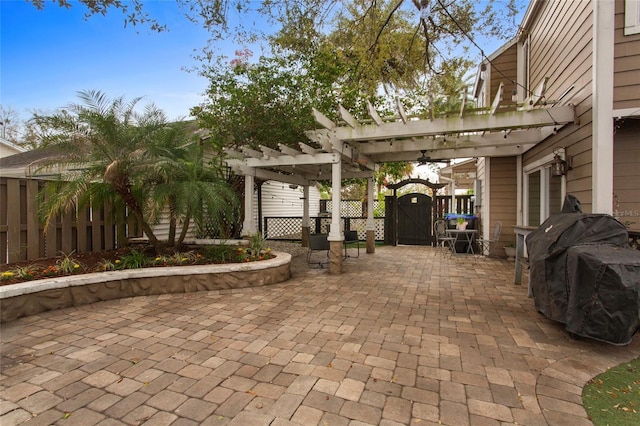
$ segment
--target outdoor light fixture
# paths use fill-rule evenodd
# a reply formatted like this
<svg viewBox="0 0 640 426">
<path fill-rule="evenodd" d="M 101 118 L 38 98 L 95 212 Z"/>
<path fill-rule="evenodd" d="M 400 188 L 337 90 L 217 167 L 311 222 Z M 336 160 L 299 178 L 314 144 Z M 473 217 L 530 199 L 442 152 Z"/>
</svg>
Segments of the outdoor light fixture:
<svg viewBox="0 0 640 426">
<path fill-rule="evenodd" d="M 551 163 L 551 172 L 552 176 L 565 176 L 567 173 L 567 171 L 572 169 L 571 161 L 571 157 L 567 156 L 567 160 L 563 160 L 560 154 L 564 153 L 564 148 L 557 148 L 553 150 L 554 157 Z"/>
<path fill-rule="evenodd" d="M 511 98 L 512 102 L 517 103 L 518 98 L 517 94 L 517 90 L 515 89 L 514 88 L 512 92 L 512 96 Z"/>
</svg>

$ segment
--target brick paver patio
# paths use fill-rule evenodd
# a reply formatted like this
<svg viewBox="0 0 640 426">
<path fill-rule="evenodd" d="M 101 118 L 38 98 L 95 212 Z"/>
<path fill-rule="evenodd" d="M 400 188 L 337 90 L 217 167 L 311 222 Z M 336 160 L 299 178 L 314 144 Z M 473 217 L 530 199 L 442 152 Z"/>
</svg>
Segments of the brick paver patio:
<svg viewBox="0 0 640 426">
<path fill-rule="evenodd" d="M 293 278 L 285 283 L 256 289 L 132 298 L 49 312 L 1 325 L 0 424 L 125 425 L 406 425 L 590 424 L 580 403 L 583 384 L 607 368 L 640 356 L 640 336 L 625 348 L 571 337 L 561 327 L 537 313 L 525 286 L 513 286 L 514 265 L 503 260 L 443 257 L 430 247 L 378 247 L 376 253 L 345 261 L 343 275 L 329 275 L 326 270 L 309 270 L 297 259 Z"/>
</svg>

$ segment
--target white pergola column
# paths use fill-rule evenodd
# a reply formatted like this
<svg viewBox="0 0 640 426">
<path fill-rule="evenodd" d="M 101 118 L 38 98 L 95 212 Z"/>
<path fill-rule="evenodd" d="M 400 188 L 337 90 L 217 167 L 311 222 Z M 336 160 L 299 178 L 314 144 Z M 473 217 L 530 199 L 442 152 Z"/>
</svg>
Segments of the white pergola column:
<svg viewBox="0 0 640 426">
<path fill-rule="evenodd" d="M 256 233 L 255 226 L 255 221 L 253 209 L 253 199 L 254 175 L 244 174 L 245 184 L 244 214 L 244 219 L 242 233 L 242 237 L 248 237 Z"/>
<path fill-rule="evenodd" d="M 332 164 L 332 210 L 331 227 L 328 239 L 330 243 L 329 263 L 329 273 L 334 274 L 338 274 L 342 272 L 343 254 L 343 247 L 344 235 L 340 225 L 341 219 L 341 208 L 341 161 Z"/>
<path fill-rule="evenodd" d="M 611 214 L 613 210 L 613 95 L 614 61 L 614 0 L 592 0 L 594 21 L 593 30 L 592 98 L 592 127 L 592 213 L 604 213 Z"/>
<path fill-rule="evenodd" d="M 302 247 L 309 247 L 310 222 L 310 217 L 309 194 L 309 186 L 304 184 L 303 189 L 303 211 L 301 241 L 302 239 Z"/>
<path fill-rule="evenodd" d="M 366 233 L 366 253 L 375 253 L 375 231 L 374 208 L 374 184 L 373 177 L 369 177 L 367 180 L 367 210 Z"/>
</svg>

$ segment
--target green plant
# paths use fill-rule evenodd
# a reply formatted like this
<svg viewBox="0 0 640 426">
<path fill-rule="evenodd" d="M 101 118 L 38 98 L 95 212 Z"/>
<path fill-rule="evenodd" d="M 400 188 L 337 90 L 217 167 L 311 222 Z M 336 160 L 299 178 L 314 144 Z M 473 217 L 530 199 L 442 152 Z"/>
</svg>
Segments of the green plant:
<svg viewBox="0 0 640 426">
<path fill-rule="evenodd" d="M 250 255 L 257 257 L 262 253 L 265 248 L 265 242 L 264 238 L 262 234 L 258 232 L 252 235 L 249 240 L 249 245 Z"/>
<path fill-rule="evenodd" d="M 23 280 L 30 280 L 34 279 L 37 274 L 37 270 L 41 268 L 39 267 L 41 266 L 33 264 L 35 265 L 30 265 L 22 267 L 17 268 L 14 272 L 17 277 Z"/>
<path fill-rule="evenodd" d="M 61 273 L 70 274 L 81 272 L 84 269 L 81 263 L 71 256 L 75 251 L 70 252 L 72 253 L 66 254 L 61 251 L 61 258 L 56 261 L 58 268 Z"/>
<path fill-rule="evenodd" d="M 463 217 L 458 217 L 456 220 L 458 224 L 462 224 L 466 222 L 466 219 Z"/>
<path fill-rule="evenodd" d="M 236 248 L 224 244 L 219 245 L 208 246 L 205 250 L 205 256 L 210 259 L 214 262 L 224 262 L 232 259 L 233 255 L 236 251 Z"/>
<path fill-rule="evenodd" d="M 116 260 L 116 264 L 118 269 L 137 269 L 142 268 L 148 264 L 148 260 L 144 252 L 132 249 L 128 254 L 121 256 L 119 260 Z"/>
<path fill-rule="evenodd" d="M 5 281 L 9 280 L 13 278 L 15 274 L 11 271 L 5 271 L 0 274 L 0 280 Z"/>
<path fill-rule="evenodd" d="M 197 262 L 197 255 L 193 250 L 188 252 L 175 252 L 171 257 L 171 263 L 177 265 L 185 264 L 189 263 L 193 264 Z"/>
<path fill-rule="evenodd" d="M 104 259 L 100 262 L 99 263 L 97 269 L 96 267 L 96 272 L 111 271 L 115 270 L 116 269 L 116 265 L 110 260 Z"/>
</svg>

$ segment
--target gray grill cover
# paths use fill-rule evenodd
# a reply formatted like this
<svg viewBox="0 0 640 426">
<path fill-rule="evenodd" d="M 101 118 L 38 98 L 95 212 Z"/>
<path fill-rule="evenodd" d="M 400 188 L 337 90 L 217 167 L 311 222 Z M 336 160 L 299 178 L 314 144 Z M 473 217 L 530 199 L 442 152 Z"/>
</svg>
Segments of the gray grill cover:
<svg viewBox="0 0 640 426">
<path fill-rule="evenodd" d="M 628 344 L 640 326 L 640 251 L 608 245 L 599 244 L 595 245 L 573 247 L 568 250 L 567 263 L 567 274 L 569 289 L 566 329 L 577 335 L 596 339 L 615 344 Z"/>
<path fill-rule="evenodd" d="M 599 214 L 561 213 L 550 217 L 537 229 L 528 235 L 526 239 L 530 268 L 530 281 L 536 308 L 548 318 L 566 324 L 568 323 L 569 298 L 575 288 L 581 288 L 582 275 L 573 274 L 574 279 L 569 277 L 568 260 L 569 248 L 584 245 L 596 245 L 600 244 L 613 245 L 628 249 L 628 235 L 625 227 L 611 216 Z M 608 335 L 590 336 L 605 341 L 611 341 Z M 600 266 L 592 264 L 597 270 L 588 270 L 595 275 Z M 581 328 L 572 323 L 571 328 L 576 329 Z"/>
</svg>

